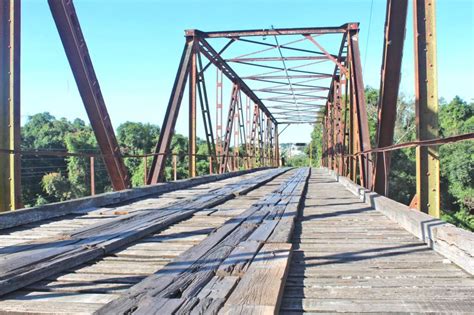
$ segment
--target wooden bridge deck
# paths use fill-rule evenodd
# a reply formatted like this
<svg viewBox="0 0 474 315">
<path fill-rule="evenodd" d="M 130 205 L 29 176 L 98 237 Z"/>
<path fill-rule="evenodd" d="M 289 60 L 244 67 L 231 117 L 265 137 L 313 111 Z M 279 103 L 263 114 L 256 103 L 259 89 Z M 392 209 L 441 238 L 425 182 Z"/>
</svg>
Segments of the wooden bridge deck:
<svg viewBox="0 0 474 315">
<path fill-rule="evenodd" d="M 61 217 L 0 231 L 0 287 L 5 293 L 0 299 L 0 314 L 23 314 L 115 314 L 122 313 L 147 314 L 230 313 L 234 314 L 271 313 L 279 309 L 281 313 L 323 312 L 446 312 L 473 313 L 474 279 L 379 212 L 369 207 L 322 170 L 313 169 L 310 176 L 307 168 L 280 173 L 270 170 L 239 176 L 122 204 L 74 213 Z M 133 234 L 134 230 L 127 230 L 128 220 L 116 221 L 123 217 L 141 219 L 140 215 L 155 216 L 164 212 L 168 221 L 159 221 L 163 227 L 130 239 L 120 236 L 119 245 L 108 252 L 109 241 L 97 242 L 97 231 L 115 230 Z M 104 251 L 92 257 L 80 255 L 81 263 L 63 267 L 57 260 L 101 245 Z M 72 248 L 55 255 L 46 255 L 61 240 L 76 241 L 66 245 Z M 32 261 L 16 268 L 13 263 L 26 258 Z M 235 197 L 221 198 L 224 193 L 233 193 Z M 38 281 L 28 281 L 28 275 L 35 276 Z M 9 283 L 19 288 L 9 291 Z M 177 212 L 173 204 L 184 209 Z M 53 273 L 47 266 L 54 266 Z"/>
<path fill-rule="evenodd" d="M 305 205 L 297 222 L 293 237 L 293 253 L 280 311 L 287 314 L 303 312 L 382 312 L 457 312 L 474 313 L 474 278 L 431 249 L 425 244 L 379 212 L 370 207 L 321 170 L 314 170 L 309 182 Z"/>
</svg>

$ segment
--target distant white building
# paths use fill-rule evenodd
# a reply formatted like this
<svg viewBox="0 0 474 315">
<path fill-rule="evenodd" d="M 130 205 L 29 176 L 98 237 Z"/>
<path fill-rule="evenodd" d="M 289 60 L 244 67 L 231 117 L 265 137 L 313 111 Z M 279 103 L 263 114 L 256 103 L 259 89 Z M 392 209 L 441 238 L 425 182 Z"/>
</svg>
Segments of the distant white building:
<svg viewBox="0 0 474 315">
<path fill-rule="evenodd" d="M 288 158 L 289 158 L 301 155 L 305 155 L 305 149 L 307 145 L 306 143 L 284 143 L 286 144 L 282 144 L 281 149 L 280 147 L 282 153 Z"/>
</svg>

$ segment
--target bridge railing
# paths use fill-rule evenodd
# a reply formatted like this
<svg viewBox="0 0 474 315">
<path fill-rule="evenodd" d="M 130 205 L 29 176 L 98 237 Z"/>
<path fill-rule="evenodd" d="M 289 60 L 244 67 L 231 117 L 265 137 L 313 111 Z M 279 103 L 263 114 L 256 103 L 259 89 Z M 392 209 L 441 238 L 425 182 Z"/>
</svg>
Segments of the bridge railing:
<svg viewBox="0 0 474 315">
<path fill-rule="evenodd" d="M 22 206 L 32 206 L 52 202 L 68 200 L 113 190 L 111 182 L 107 172 L 102 154 L 95 152 L 70 152 L 63 150 L 37 149 L 9 150 L 0 149 L 0 154 L 19 155 L 22 162 L 21 172 L 22 192 Z M 161 154 L 157 153 L 149 153 L 145 154 L 121 154 L 127 168 L 133 187 L 146 186 L 152 158 Z M 256 155 L 250 155 L 234 152 L 227 155 L 228 165 L 224 172 L 232 172 L 259 167 L 272 167 L 279 166 L 279 162 L 274 158 Z M 175 181 L 181 179 L 189 178 L 188 161 L 189 154 L 185 152 L 167 154 L 166 181 Z M 199 166 L 197 175 L 211 175 L 220 173 L 219 166 L 216 162 L 224 158 L 224 155 L 194 154 Z"/>
</svg>

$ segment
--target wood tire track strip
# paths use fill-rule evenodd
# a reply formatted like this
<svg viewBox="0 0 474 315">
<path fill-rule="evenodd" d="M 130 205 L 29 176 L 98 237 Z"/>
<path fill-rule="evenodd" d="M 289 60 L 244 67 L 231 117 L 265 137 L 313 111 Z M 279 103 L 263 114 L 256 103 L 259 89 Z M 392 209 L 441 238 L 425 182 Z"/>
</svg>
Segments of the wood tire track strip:
<svg viewBox="0 0 474 315">
<path fill-rule="evenodd" d="M 236 184 L 228 184 L 223 187 L 187 200 L 178 201 L 167 207 L 162 208 L 136 212 L 93 225 L 73 232 L 58 238 L 49 239 L 46 243 L 39 243 L 20 252 L 7 255 L 0 257 L 0 296 L 16 290 L 60 272 L 98 258 L 118 248 L 133 242 L 149 234 L 154 233 L 184 219 L 191 217 L 196 211 L 217 205 L 251 189 L 258 187 L 287 171 L 289 169 L 271 169 L 252 178 L 241 181 Z"/>
<path fill-rule="evenodd" d="M 309 174 L 309 169 L 299 169 L 274 192 L 267 195 L 237 217 L 232 218 L 201 242 L 184 252 L 173 261 L 153 275 L 148 277 L 96 312 L 98 314 L 203 313 L 215 313 L 224 305 L 224 312 L 241 310 L 245 313 L 248 309 L 248 303 L 257 308 L 277 310 L 290 256 L 291 246 L 290 240 L 293 228 L 293 222 L 301 203 Z M 259 289 L 258 300 L 251 301 L 245 295 L 252 277 L 258 277 L 260 272 L 263 286 L 256 285 Z M 261 274 L 275 263 L 276 273 Z M 261 301 L 266 296 L 268 301 Z"/>
</svg>

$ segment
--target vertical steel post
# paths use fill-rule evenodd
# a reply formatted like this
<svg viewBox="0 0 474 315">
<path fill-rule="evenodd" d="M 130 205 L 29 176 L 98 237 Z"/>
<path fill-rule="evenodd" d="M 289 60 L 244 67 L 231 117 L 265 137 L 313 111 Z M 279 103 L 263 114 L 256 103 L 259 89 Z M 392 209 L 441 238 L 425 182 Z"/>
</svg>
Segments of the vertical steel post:
<svg viewBox="0 0 474 315">
<path fill-rule="evenodd" d="M 198 47 L 196 47 L 196 54 L 198 58 L 199 71 L 198 74 L 198 92 L 201 108 L 204 127 L 205 132 L 206 136 L 206 140 L 209 154 L 214 161 L 212 162 L 216 162 L 216 144 L 213 131 L 212 124 L 211 116 L 209 107 L 209 103 L 205 79 L 203 66 L 202 65 L 201 55 L 199 51 Z"/>
<path fill-rule="evenodd" d="M 438 102 L 437 79 L 436 24 L 435 18 L 436 14 L 434 0 L 413 0 L 414 10 L 415 67 L 415 85 L 417 140 L 426 140 L 433 139 L 438 137 Z M 439 154 L 438 147 L 418 147 L 416 151 L 417 185 L 418 206 L 420 210 L 436 217 L 440 217 L 440 193 Z"/>
<path fill-rule="evenodd" d="M 1 83 L 0 94 L 0 148 L 18 151 L 20 147 L 21 136 L 20 135 L 20 8 L 20 1 L 12 0 L 2 0 L 0 3 L 0 69 Z M 21 171 L 20 167 L 21 157 L 20 153 L 0 153 L 0 212 L 21 208 Z"/>
<path fill-rule="evenodd" d="M 177 179 L 177 158 L 176 154 L 173 154 L 172 157 L 173 173 L 173 178 L 175 182 Z"/>
<path fill-rule="evenodd" d="M 357 139 L 358 148 L 358 152 L 366 151 L 371 149 L 368 121 L 366 108 L 364 86 L 362 74 L 362 69 L 359 46 L 358 30 L 349 30 L 349 46 L 351 69 L 351 84 L 354 101 L 356 126 L 355 135 Z M 361 155 L 359 158 L 359 168 L 361 185 L 370 190 L 372 186 L 372 163 L 370 160 L 370 155 L 366 156 Z"/>
<path fill-rule="evenodd" d="M 100 88 L 82 32 L 76 12 L 72 1 L 64 0 L 48 0 L 49 6 L 60 36 L 66 54 L 87 113 L 103 156 L 104 162 L 112 183 L 114 190 L 122 190 L 128 188 L 130 185 L 129 175 L 122 158 L 120 150 L 114 131 Z"/>
<path fill-rule="evenodd" d="M 280 167 L 280 156 L 279 139 L 279 132 L 278 123 L 276 123 L 275 126 L 275 131 L 274 129 L 275 137 L 275 151 L 276 167 Z"/>
<path fill-rule="evenodd" d="M 216 152 L 218 165 L 222 164 L 223 156 L 223 142 L 222 144 L 223 138 L 223 74 L 220 68 L 216 68 Z M 218 169 L 218 173 L 220 173 L 220 169 Z"/>
<path fill-rule="evenodd" d="M 211 155 L 209 158 L 209 175 L 212 175 L 213 173 L 213 158 Z"/>
<path fill-rule="evenodd" d="M 354 99 L 352 91 L 352 72 L 351 67 L 348 67 L 348 72 L 349 72 L 347 80 L 348 87 L 346 90 L 346 95 L 349 101 L 348 106 L 348 114 L 349 112 L 348 119 L 349 123 L 348 132 L 348 154 L 351 155 L 355 154 L 357 150 L 356 137 L 356 131 L 355 112 Z M 349 170 L 348 174 L 351 180 L 356 183 L 357 164 L 357 160 L 354 156 L 350 156 L 348 162 Z"/>
<path fill-rule="evenodd" d="M 343 176 L 344 162 L 344 157 L 343 159 L 344 151 L 344 128 L 342 96 L 342 89 L 341 80 L 340 77 L 336 83 L 336 93 L 335 98 L 336 96 L 337 112 L 337 151 L 338 155 L 337 158 L 338 174 Z"/>
<path fill-rule="evenodd" d="M 348 147 L 349 149 L 349 137 L 348 120 L 350 116 L 350 110 L 349 101 L 348 88 L 349 78 L 348 80 L 349 72 L 344 79 L 344 95 L 343 118 L 343 144 L 342 151 L 344 155 L 349 152 Z M 349 172 L 350 166 L 349 164 L 350 158 L 346 159 L 343 158 L 343 176 L 349 176 Z"/>
<path fill-rule="evenodd" d="M 234 143 L 232 164 L 233 166 L 233 171 L 235 171 L 238 169 L 239 165 L 238 166 L 239 160 L 238 161 L 240 142 L 239 143 L 240 128 L 240 115 L 239 117 L 240 110 L 242 106 L 241 101 L 241 94 L 239 90 L 238 96 L 236 102 L 236 107 L 234 115 L 234 126 L 233 124 L 234 129 L 233 134 L 234 132 Z"/>
<path fill-rule="evenodd" d="M 394 131 L 397 114 L 397 102 L 398 98 L 399 84 L 401 77 L 401 68 L 403 51 L 405 32 L 408 0 L 387 0 L 383 58 L 382 63 L 382 72 L 378 110 L 377 148 L 383 147 L 391 145 L 393 142 Z M 374 174 L 374 191 L 380 194 L 388 195 L 388 175 L 390 168 L 390 151 L 384 153 L 377 153 Z"/>
<path fill-rule="evenodd" d="M 231 100 L 230 102 L 228 116 L 227 115 L 226 133 L 224 138 L 222 158 L 220 162 L 219 169 L 220 174 L 225 173 L 227 169 L 229 160 L 229 151 L 232 133 L 233 127 L 234 118 L 236 110 L 238 94 L 239 92 L 239 87 L 234 84 L 233 89 L 231 95 Z"/>
<path fill-rule="evenodd" d="M 328 167 L 331 169 L 335 168 L 334 167 L 334 147 L 333 143 L 334 137 L 334 117 L 333 115 L 334 111 L 334 107 L 333 100 L 328 101 L 328 112 L 327 121 L 328 127 L 327 125 L 328 137 Z"/>
<path fill-rule="evenodd" d="M 250 117 L 251 113 L 250 104 L 250 99 L 247 95 L 246 97 L 246 101 L 245 122 L 245 130 L 246 134 L 245 151 L 245 159 L 244 157 L 246 167 L 247 169 L 251 168 L 250 154 L 251 150 L 250 146 L 251 140 L 251 134 L 250 136 L 251 131 L 250 122 L 251 124 Z"/>
<path fill-rule="evenodd" d="M 250 150 L 252 157 L 252 167 L 256 167 L 257 159 L 256 160 L 258 150 L 257 141 L 257 135 L 259 108 L 257 104 L 254 104 L 253 116 L 252 127 L 250 143 Z"/>
<path fill-rule="evenodd" d="M 188 167 L 189 177 L 191 178 L 196 176 L 196 127 L 197 118 L 196 111 L 196 103 L 197 71 L 197 48 L 196 42 L 193 38 L 193 43 L 191 57 L 190 61 L 189 82 L 189 124 L 188 157 Z"/>
<path fill-rule="evenodd" d="M 91 156 L 90 159 L 90 183 L 91 195 L 93 196 L 96 194 L 95 189 L 95 160 L 93 156 Z"/>
<path fill-rule="evenodd" d="M 144 156 L 143 160 L 144 168 L 144 183 L 145 187 L 147 185 L 147 181 L 148 169 L 147 164 L 148 156 Z"/>
</svg>

